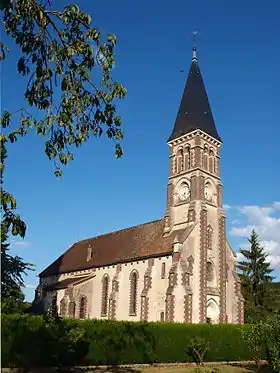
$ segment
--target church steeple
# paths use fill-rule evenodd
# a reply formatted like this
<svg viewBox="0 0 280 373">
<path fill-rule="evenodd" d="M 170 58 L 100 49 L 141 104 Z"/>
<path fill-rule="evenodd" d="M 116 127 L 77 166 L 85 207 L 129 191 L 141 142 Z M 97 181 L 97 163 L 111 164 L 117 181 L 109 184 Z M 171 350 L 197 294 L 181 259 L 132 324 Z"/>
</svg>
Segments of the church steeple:
<svg viewBox="0 0 280 373">
<path fill-rule="evenodd" d="M 202 76 L 199 67 L 195 47 L 193 47 L 193 52 L 192 61 L 184 91 L 172 133 L 168 140 L 170 141 L 187 134 L 195 130 L 199 129 L 217 140 L 221 142 L 221 140 L 217 131 L 211 109 L 208 99 Z"/>
</svg>

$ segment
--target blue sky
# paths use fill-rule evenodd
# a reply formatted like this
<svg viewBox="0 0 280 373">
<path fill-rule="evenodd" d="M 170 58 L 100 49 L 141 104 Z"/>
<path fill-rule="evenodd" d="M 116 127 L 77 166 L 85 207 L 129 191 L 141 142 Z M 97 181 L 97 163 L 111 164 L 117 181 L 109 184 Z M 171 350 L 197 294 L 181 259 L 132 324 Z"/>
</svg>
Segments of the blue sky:
<svg viewBox="0 0 280 373">
<path fill-rule="evenodd" d="M 108 139 L 92 140 L 78 150 L 75 160 L 66 169 L 62 179 L 58 180 L 53 175 L 53 165 L 44 154 L 44 143 L 41 138 L 31 135 L 10 146 L 5 178 L 6 186 L 17 198 L 20 213 L 28 225 L 26 239 L 22 242 L 15 238 L 12 244 L 12 251 L 36 265 L 36 271 L 27 275 L 25 292 L 28 300 L 33 299 L 34 287 L 38 281 L 36 275 L 72 244 L 78 240 L 159 218 L 164 215 L 168 172 L 168 148 L 166 141 L 172 129 L 191 60 L 191 32 L 199 29 L 198 58 L 219 133 L 224 143 L 221 154 L 221 170 L 224 187 L 224 201 L 228 218 L 227 227 L 229 240 L 236 251 L 246 243 L 246 238 L 252 227 L 256 228 L 265 244 L 278 276 L 280 268 L 280 205 L 276 202 L 280 201 L 279 143 L 280 133 L 280 1 L 272 0 L 264 2 L 248 1 L 182 1 L 164 2 L 159 0 L 135 2 L 127 1 L 84 1 L 75 1 L 83 9 L 91 14 L 94 24 L 105 32 L 116 34 L 118 39 L 116 63 L 114 78 L 122 82 L 128 90 L 128 97 L 119 104 L 119 111 L 123 118 L 125 138 L 123 142 L 124 156 L 121 160 L 114 159 L 113 144 Z M 6 39 L 11 48 L 10 57 L 2 64 L 1 109 L 15 110 L 23 106 L 23 91 L 26 80 L 16 73 L 17 48 Z M 52 3 L 59 7 L 67 2 L 57 0 Z"/>
</svg>

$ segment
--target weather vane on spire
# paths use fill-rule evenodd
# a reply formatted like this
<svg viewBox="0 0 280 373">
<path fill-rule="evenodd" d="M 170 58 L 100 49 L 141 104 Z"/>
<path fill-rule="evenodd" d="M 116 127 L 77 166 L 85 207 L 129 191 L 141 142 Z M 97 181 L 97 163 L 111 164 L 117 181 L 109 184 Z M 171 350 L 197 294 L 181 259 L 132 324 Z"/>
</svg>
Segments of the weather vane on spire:
<svg viewBox="0 0 280 373">
<path fill-rule="evenodd" d="M 193 52 L 193 61 L 195 58 L 195 60 L 197 59 L 196 50 L 197 43 L 199 34 L 200 34 L 198 30 L 194 30 L 196 31 L 192 31 L 192 36 Z"/>
<path fill-rule="evenodd" d="M 193 49 L 192 47 L 193 53 L 192 60 L 196 62 L 197 62 L 196 47 L 198 39 L 198 37 L 200 34 L 201 33 L 197 30 L 193 30 L 191 34 L 192 34 L 191 41 L 192 41 Z M 186 71 L 183 69 L 184 70 L 180 70 L 180 73 L 182 73 Z"/>
<path fill-rule="evenodd" d="M 192 32 L 192 42 L 194 47 L 196 47 L 197 42 L 198 38 L 198 37 L 200 34 L 201 33 L 197 30 L 193 31 Z"/>
</svg>

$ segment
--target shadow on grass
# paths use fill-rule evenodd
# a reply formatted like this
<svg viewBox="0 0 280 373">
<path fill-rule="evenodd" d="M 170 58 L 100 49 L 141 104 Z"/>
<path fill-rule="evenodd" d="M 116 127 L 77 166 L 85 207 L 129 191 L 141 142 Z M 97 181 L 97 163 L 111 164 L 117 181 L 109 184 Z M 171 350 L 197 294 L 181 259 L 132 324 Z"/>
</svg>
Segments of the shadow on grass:
<svg viewBox="0 0 280 373">
<path fill-rule="evenodd" d="M 259 370 L 257 369 L 256 364 L 252 363 L 235 363 L 229 364 L 231 363 L 227 364 L 234 367 L 239 367 L 247 369 L 248 371 L 262 373 L 272 373 L 273 371 L 268 365 L 264 364 L 262 364 Z"/>
<path fill-rule="evenodd" d="M 141 370 L 129 367 L 109 366 L 105 367 L 71 367 L 49 368 L 35 368 L 26 370 L 22 369 L 9 370 L 9 373 L 141 373 Z"/>
<path fill-rule="evenodd" d="M 110 366 L 106 366 L 108 367 L 84 367 L 78 368 L 80 367 L 74 368 L 66 368 L 66 367 L 58 369 L 54 372 L 54 371 L 50 373 L 141 373 L 141 371 L 142 370 L 130 367 Z M 38 372 L 31 372 L 34 373 L 40 373 Z M 51 372 L 47 372 L 45 373 L 49 373 Z"/>
<path fill-rule="evenodd" d="M 105 368 L 98 367 L 94 368 L 88 368 L 88 370 L 83 370 L 83 372 L 102 373 L 141 373 L 141 370 L 135 368 L 129 367 L 111 366 L 109 366 Z"/>
</svg>

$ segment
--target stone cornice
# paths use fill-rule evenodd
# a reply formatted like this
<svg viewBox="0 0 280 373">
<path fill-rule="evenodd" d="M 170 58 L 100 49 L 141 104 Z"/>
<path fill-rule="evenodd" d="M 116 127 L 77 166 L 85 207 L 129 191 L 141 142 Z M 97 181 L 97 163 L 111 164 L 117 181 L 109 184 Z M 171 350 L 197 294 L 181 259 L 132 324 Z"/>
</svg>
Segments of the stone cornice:
<svg viewBox="0 0 280 373">
<path fill-rule="evenodd" d="M 192 139 L 199 135 L 204 139 L 206 140 L 211 144 L 216 146 L 219 147 L 223 144 L 222 143 L 204 132 L 200 130 L 195 130 L 191 132 L 175 139 L 170 141 L 167 143 L 170 147 L 174 147 L 176 145 L 180 144 L 184 142 Z"/>
</svg>

